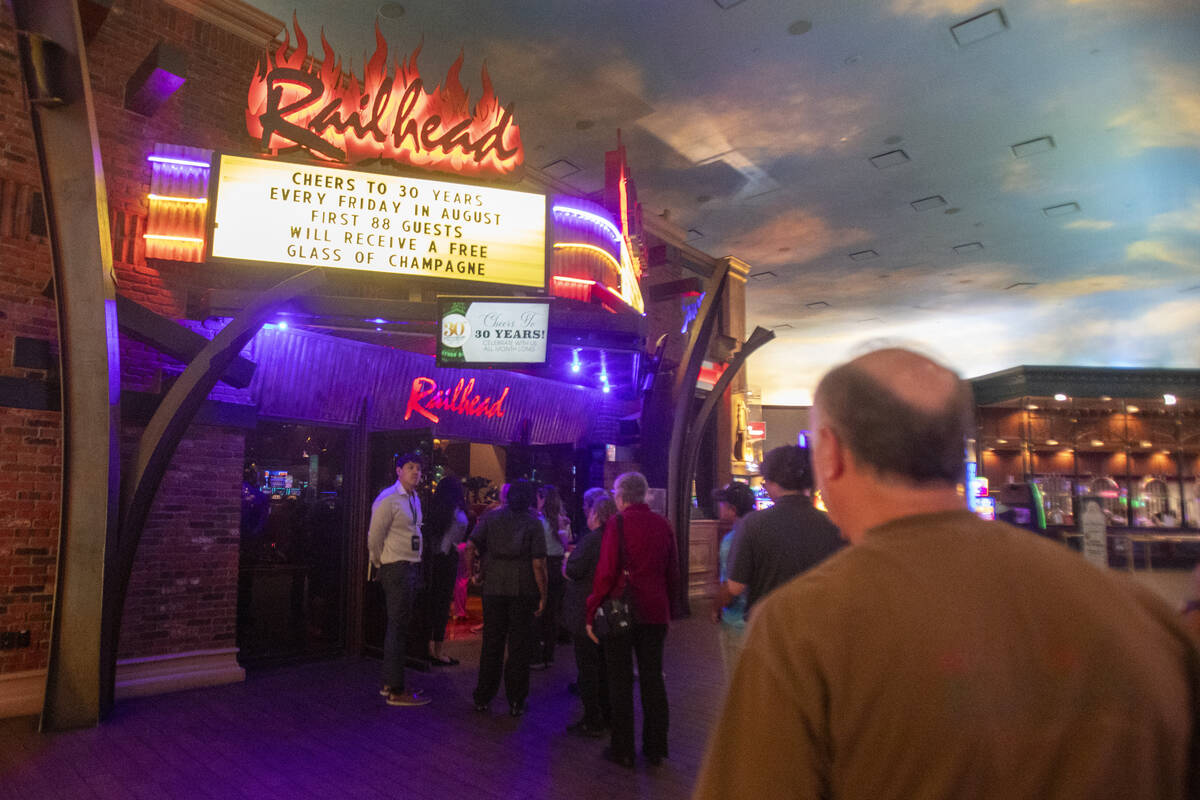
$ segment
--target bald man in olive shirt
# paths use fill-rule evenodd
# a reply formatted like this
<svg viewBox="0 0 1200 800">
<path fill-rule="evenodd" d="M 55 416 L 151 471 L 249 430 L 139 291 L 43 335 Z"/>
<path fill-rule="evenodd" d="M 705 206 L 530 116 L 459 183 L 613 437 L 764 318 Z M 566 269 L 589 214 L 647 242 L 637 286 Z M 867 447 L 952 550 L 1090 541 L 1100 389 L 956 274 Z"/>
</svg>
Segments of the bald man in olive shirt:
<svg viewBox="0 0 1200 800">
<path fill-rule="evenodd" d="M 758 605 L 693 797 L 850 798 L 865 800 L 928 798 L 1171 800 L 1200 797 L 1197 730 L 1200 693 L 1200 651 L 1166 603 L 1126 578 L 1095 568 L 1064 547 L 1002 523 L 982 521 L 966 510 L 955 485 L 961 480 L 964 439 L 974 428 L 971 391 L 951 371 L 909 350 L 889 349 L 868 354 L 829 373 L 818 387 L 813 412 L 815 476 L 831 516 L 852 545 L 773 593 Z"/>
</svg>

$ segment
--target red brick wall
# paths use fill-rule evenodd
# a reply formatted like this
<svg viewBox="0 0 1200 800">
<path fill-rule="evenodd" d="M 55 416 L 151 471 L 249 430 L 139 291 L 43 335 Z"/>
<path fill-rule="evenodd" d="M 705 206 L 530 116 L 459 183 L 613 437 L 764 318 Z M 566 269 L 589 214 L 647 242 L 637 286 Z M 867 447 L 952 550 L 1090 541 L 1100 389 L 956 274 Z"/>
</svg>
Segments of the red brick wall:
<svg viewBox="0 0 1200 800">
<path fill-rule="evenodd" d="M 0 651 L 0 673 L 44 668 L 47 662 L 56 567 L 61 490 L 61 427 L 59 413 L 0 408 L 0 631 L 30 631 L 32 645 L 28 648 Z"/>
<path fill-rule="evenodd" d="M 194 425 L 183 440 L 159 490 L 140 542 L 128 593 L 118 653 L 120 659 L 228 647 L 235 644 L 240 512 L 240 492 L 244 450 L 244 433 L 239 430 Z M 141 428 L 125 430 L 125 446 L 131 453 Z"/>
<path fill-rule="evenodd" d="M 46 667 L 56 569 L 61 487 L 61 414 L 0 407 L 0 631 L 30 631 L 31 647 L 0 652 L 0 674 Z M 8 4 L 0 5 L 0 377 L 45 379 L 46 373 L 13 366 L 13 343 L 18 335 L 57 342 L 55 302 L 42 293 L 52 274 L 48 241 L 31 233 L 33 205 L 42 188 L 19 71 L 13 19 Z"/>
</svg>

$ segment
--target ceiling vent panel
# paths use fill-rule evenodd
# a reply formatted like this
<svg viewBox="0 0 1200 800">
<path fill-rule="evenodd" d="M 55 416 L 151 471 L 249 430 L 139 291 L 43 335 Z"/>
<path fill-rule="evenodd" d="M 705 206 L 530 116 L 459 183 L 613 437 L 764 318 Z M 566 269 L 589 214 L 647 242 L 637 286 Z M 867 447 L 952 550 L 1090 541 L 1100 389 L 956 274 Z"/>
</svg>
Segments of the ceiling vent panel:
<svg viewBox="0 0 1200 800">
<path fill-rule="evenodd" d="M 1017 289 L 1019 290 L 1030 289 L 1038 285 L 1038 282 L 1016 282 L 1005 287 L 1005 291 Z"/>
<path fill-rule="evenodd" d="M 746 0 L 714 0 L 719 7 L 723 9 L 728 9 L 739 5 Z"/>
<path fill-rule="evenodd" d="M 951 27 L 950 31 L 959 46 L 966 46 L 1003 32 L 1008 28 L 1007 21 L 1001 9 L 997 8 L 968 19 Z"/>
<path fill-rule="evenodd" d="M 870 161 L 877 169 L 884 169 L 901 165 L 910 161 L 910 159 L 904 150 L 898 149 L 870 157 Z"/>
<path fill-rule="evenodd" d="M 970 242 L 954 246 L 953 248 L 956 253 L 960 255 L 964 255 L 984 249 L 984 246 L 979 242 Z"/>
<path fill-rule="evenodd" d="M 793 325 L 789 323 L 782 323 L 777 325 L 771 326 L 771 330 L 780 330 L 793 329 Z"/>
<path fill-rule="evenodd" d="M 751 280 L 758 281 L 763 281 L 773 279 L 777 277 L 776 273 L 772 271 L 761 271 L 763 272 L 753 273 L 748 276 Z"/>
<path fill-rule="evenodd" d="M 543 166 L 542 171 L 549 176 L 556 179 L 562 179 L 581 171 L 581 167 L 578 166 L 566 159 L 560 159 Z"/>
<path fill-rule="evenodd" d="M 930 196 L 910 203 L 914 210 L 919 212 L 929 210 L 936 208 L 942 207 L 947 205 L 946 200 L 940 195 Z"/>
<path fill-rule="evenodd" d="M 873 259 L 879 256 L 878 252 L 874 250 L 865 250 L 849 254 L 849 259 L 856 261 L 864 261 Z"/>
<path fill-rule="evenodd" d="M 1052 136 L 1045 136 L 1012 145 L 1011 149 L 1015 157 L 1022 158 L 1055 149 L 1056 146 Z"/>
<path fill-rule="evenodd" d="M 1080 211 L 1079 203 L 1073 202 L 1066 203 L 1044 208 L 1042 209 L 1044 214 L 1049 217 L 1053 217 L 1067 215 L 1077 213 Z"/>
<path fill-rule="evenodd" d="M 830 307 L 826 301 L 814 301 L 812 302 L 806 303 L 806 307 L 810 309 L 817 310 Z"/>
</svg>

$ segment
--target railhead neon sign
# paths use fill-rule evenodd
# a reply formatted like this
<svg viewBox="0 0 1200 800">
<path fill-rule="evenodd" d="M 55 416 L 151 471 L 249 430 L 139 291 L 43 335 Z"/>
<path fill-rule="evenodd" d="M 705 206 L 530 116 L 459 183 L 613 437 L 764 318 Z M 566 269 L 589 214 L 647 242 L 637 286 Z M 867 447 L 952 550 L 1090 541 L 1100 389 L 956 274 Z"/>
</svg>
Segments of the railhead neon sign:
<svg viewBox="0 0 1200 800">
<path fill-rule="evenodd" d="M 427 92 L 416 65 L 420 46 L 406 60 L 387 67 L 387 44 L 376 24 L 376 50 L 366 65 L 362 79 L 344 74 L 340 61 L 322 34 L 323 60 L 319 67 L 308 57 L 308 41 L 294 19 L 297 44 L 289 56 L 290 40 L 286 28 L 283 42 L 260 61 L 250 84 L 246 114 L 247 130 L 271 155 L 300 149 L 321 160 L 352 164 L 373 159 L 479 177 L 511 177 L 523 165 L 523 148 L 512 104 L 503 107 L 494 93 L 486 65 L 482 70 L 482 95 L 471 109 L 467 93 L 459 79 L 463 56 L 450 67 L 443 84 Z"/>
<path fill-rule="evenodd" d="M 435 424 L 441 420 L 436 411 L 448 412 L 469 417 L 499 418 L 505 416 L 504 403 L 511 389 L 506 385 L 497 397 L 482 396 L 475 392 L 475 379 L 460 379 L 453 388 L 439 389 L 435 380 L 421 375 L 412 381 L 403 420 L 408 421 L 414 412 Z"/>
</svg>

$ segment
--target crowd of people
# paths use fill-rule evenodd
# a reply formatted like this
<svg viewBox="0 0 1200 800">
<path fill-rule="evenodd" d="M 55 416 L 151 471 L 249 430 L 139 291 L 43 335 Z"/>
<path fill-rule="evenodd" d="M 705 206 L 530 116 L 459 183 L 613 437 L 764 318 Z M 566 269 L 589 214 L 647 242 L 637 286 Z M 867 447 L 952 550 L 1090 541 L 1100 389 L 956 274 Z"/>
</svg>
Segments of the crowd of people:
<svg viewBox="0 0 1200 800">
<path fill-rule="evenodd" d="M 721 518 L 732 530 L 720 543 L 720 590 L 712 608 L 729 685 L 695 791 L 695 797 L 1010 798 L 1200 798 L 1200 600 L 1189 601 L 1182 616 L 1137 583 L 1095 568 L 1061 545 L 999 522 L 985 522 L 966 509 L 961 490 L 964 442 L 973 428 L 970 389 L 952 371 L 912 351 L 887 348 L 831 370 L 814 393 L 812 454 L 793 446 L 776 448 L 765 456 L 761 470 L 772 507 L 757 511 L 750 487 L 734 482 L 714 495 Z M 611 491 L 590 489 L 583 498 L 587 530 L 573 538 L 556 494 L 520 480 L 507 487 L 499 507 L 481 516 L 462 545 L 469 565 L 480 560 L 484 623 L 475 708 L 486 713 L 503 684 L 511 715 L 524 714 L 532 666 L 551 662 L 560 625 L 571 634 L 583 713 L 566 731 L 584 737 L 611 736 L 604 757 L 626 768 L 636 764 L 633 688 L 635 664 L 643 712 L 641 758 L 655 766 L 668 756 L 669 707 L 662 671 L 664 644 L 682 592 L 679 558 L 671 525 L 646 505 L 647 479 L 635 472 L 618 476 Z M 421 542 L 422 515 L 414 490 L 420 474 L 419 458 L 397 459 L 397 483 L 376 498 L 369 534 L 370 553 L 388 600 L 382 689 L 390 705 L 422 705 L 429 698 L 405 688 L 400 634 L 411 610 L 414 568 L 425 546 L 446 558 L 437 575 L 450 576 L 453 547 L 465 532 L 458 488 L 431 508 L 428 543 Z M 616 619 L 626 603 L 632 619 L 600 636 L 600 618 Z M 444 620 L 430 641 L 430 655 L 443 661 Z M 813 507 L 818 492 L 828 513 Z"/>
</svg>

